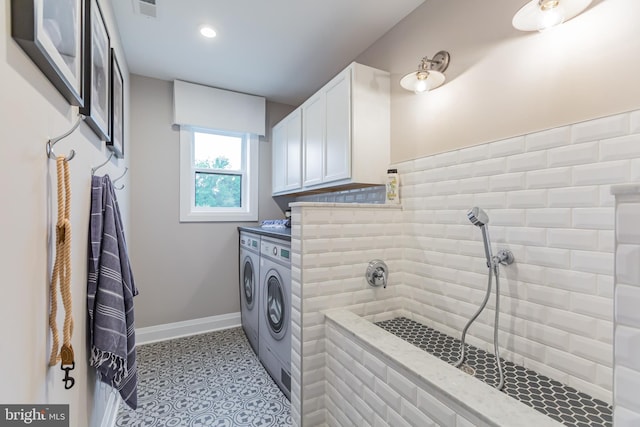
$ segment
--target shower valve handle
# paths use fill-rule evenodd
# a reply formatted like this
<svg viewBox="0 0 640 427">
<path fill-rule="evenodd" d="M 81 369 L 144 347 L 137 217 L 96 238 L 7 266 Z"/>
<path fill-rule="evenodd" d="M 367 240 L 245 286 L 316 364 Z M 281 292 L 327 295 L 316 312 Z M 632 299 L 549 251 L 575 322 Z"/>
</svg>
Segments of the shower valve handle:
<svg viewBox="0 0 640 427">
<path fill-rule="evenodd" d="M 387 285 L 388 269 L 387 265 L 381 260 L 372 260 L 368 265 L 365 274 L 366 279 L 370 286 L 376 287 L 383 286 L 385 289 Z"/>
<path fill-rule="evenodd" d="M 513 263 L 514 262 L 514 258 L 513 254 L 510 250 L 506 249 L 501 249 L 501 251 L 500 249 L 495 257 L 494 255 L 494 260 L 503 265 L 509 265 Z"/>
</svg>

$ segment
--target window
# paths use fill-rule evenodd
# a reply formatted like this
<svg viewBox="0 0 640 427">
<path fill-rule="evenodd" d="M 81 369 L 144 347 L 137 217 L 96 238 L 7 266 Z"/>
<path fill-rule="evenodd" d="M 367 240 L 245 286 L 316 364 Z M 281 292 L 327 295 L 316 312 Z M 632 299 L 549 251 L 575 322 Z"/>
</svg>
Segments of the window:
<svg viewBox="0 0 640 427">
<path fill-rule="evenodd" d="M 232 221 L 256 221 L 258 217 L 258 144 L 256 135 L 241 133 L 226 132 L 181 126 L 180 134 L 180 222 Z"/>
</svg>

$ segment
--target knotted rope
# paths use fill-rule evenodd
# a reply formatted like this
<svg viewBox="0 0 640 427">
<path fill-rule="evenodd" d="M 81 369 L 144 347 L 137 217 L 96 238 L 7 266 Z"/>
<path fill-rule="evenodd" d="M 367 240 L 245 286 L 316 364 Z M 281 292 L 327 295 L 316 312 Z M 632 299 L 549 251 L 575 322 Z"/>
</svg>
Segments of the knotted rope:
<svg viewBox="0 0 640 427">
<path fill-rule="evenodd" d="M 70 220 L 71 202 L 71 191 L 69 179 L 69 167 L 67 159 L 63 156 L 58 156 L 56 160 L 57 172 L 58 218 L 56 226 L 56 253 L 54 266 L 51 279 L 50 290 L 51 309 L 49 319 L 49 323 L 53 338 L 52 348 L 49 365 L 54 367 L 60 359 L 64 365 L 73 363 L 73 350 L 71 344 L 71 338 L 73 329 L 72 302 L 70 286 L 71 282 L 71 224 Z M 56 322 L 57 312 L 57 288 L 59 282 L 65 313 L 63 332 L 63 346 L 59 351 L 59 336 Z"/>
</svg>

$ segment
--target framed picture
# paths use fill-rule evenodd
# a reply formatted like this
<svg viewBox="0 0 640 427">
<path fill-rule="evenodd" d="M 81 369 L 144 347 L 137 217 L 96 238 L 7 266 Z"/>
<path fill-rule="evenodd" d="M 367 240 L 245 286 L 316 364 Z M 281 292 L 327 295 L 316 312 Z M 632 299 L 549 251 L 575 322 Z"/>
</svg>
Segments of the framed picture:
<svg viewBox="0 0 640 427">
<path fill-rule="evenodd" d="M 106 141 L 110 141 L 111 121 L 111 97 L 110 80 L 111 52 L 110 39 L 104 19 L 97 0 L 89 0 L 86 6 L 89 10 L 86 16 L 84 76 L 85 74 L 85 94 L 84 105 L 79 112 L 86 116 L 86 122 L 100 138 Z"/>
<path fill-rule="evenodd" d="M 106 143 L 107 147 L 114 152 L 116 157 L 120 158 L 124 158 L 124 85 L 123 76 L 114 49 L 111 49 L 111 98 L 112 112 L 111 125 L 111 140 Z"/>
<path fill-rule="evenodd" d="M 89 0 L 11 0 L 11 26 L 12 36 L 21 47 L 69 103 L 80 107 L 84 106 L 84 92 L 85 88 L 84 73 L 84 52 L 86 12 Z"/>
</svg>

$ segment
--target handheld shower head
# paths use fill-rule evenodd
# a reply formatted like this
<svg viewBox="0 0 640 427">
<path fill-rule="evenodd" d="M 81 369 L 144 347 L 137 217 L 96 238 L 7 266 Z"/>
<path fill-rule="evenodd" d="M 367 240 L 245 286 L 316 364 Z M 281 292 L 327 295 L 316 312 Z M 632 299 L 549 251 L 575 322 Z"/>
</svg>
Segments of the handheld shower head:
<svg viewBox="0 0 640 427">
<path fill-rule="evenodd" d="M 492 255 L 488 230 L 489 217 L 485 211 L 478 207 L 473 207 L 467 212 L 467 216 L 471 223 L 476 226 L 480 227 L 481 231 L 482 231 L 484 248 L 487 262 L 487 267 L 491 268 L 492 264 Z"/>
<path fill-rule="evenodd" d="M 486 212 L 482 209 L 476 206 L 472 208 L 467 212 L 467 216 L 471 223 L 474 225 L 481 227 L 489 223 L 489 218 Z"/>
</svg>

